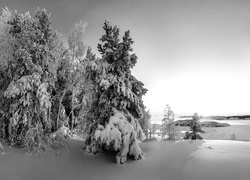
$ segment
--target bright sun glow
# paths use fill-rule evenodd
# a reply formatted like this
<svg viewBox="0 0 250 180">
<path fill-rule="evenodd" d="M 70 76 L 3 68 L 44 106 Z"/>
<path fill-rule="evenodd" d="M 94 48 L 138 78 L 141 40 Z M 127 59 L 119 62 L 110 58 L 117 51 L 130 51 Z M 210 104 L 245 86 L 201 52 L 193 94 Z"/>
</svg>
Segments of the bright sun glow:
<svg viewBox="0 0 250 180">
<path fill-rule="evenodd" d="M 173 111 L 178 115 L 192 115 L 192 113 L 196 112 L 201 115 L 222 115 L 243 114 L 248 112 L 248 107 L 250 107 L 250 97 L 246 97 L 246 93 L 250 92 L 250 87 L 247 83 L 247 75 L 245 79 L 239 79 L 236 77 L 228 77 L 216 75 L 212 76 L 195 76 L 187 76 L 173 79 L 169 80 L 159 80 L 157 84 L 150 90 L 144 99 L 146 105 L 151 111 L 154 115 L 151 120 L 159 123 L 163 116 L 163 111 L 166 104 L 170 105 Z"/>
</svg>

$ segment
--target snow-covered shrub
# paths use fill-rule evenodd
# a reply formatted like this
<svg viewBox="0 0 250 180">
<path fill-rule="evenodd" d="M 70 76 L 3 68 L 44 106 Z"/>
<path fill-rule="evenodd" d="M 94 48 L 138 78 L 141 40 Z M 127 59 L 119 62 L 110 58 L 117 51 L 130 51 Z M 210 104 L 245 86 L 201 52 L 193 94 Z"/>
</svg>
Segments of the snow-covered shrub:
<svg viewBox="0 0 250 180">
<path fill-rule="evenodd" d="M 29 128 L 26 134 L 26 136 L 24 140 L 24 145 L 28 152 L 37 155 L 42 155 L 40 154 L 44 151 L 52 151 L 51 144 L 52 144 L 52 140 L 49 135 L 45 135 L 41 124 L 37 124 L 33 127 Z"/>
<path fill-rule="evenodd" d="M 234 133 L 233 132 L 230 136 L 230 139 L 233 140 L 237 140 L 236 134 Z"/>
<path fill-rule="evenodd" d="M 53 138 L 51 139 L 65 138 L 69 137 L 70 132 L 71 132 L 68 127 L 66 127 L 63 125 L 54 132 L 50 133 L 50 136 Z"/>
<path fill-rule="evenodd" d="M 140 127 L 133 119 L 130 123 L 124 113 L 120 112 L 121 111 L 114 110 L 114 115 L 110 117 L 108 123 L 103 126 L 99 124 L 93 133 L 94 134 L 91 144 L 86 144 L 85 149 L 86 151 L 94 153 L 104 150 L 113 150 L 117 151 L 116 159 L 117 163 L 124 163 L 127 159 L 128 154 L 134 157 L 135 160 L 141 159 L 143 154 L 138 144 L 138 140 L 143 141 L 145 137 Z"/>
<path fill-rule="evenodd" d="M 43 151 L 48 151 L 53 152 L 53 147 L 56 146 L 66 147 L 66 143 L 65 140 L 68 136 L 69 137 L 70 132 L 69 128 L 64 126 L 64 125 L 59 128 L 54 132 L 45 134 L 41 124 L 36 124 L 35 126 L 31 128 L 27 131 L 25 140 L 24 145 L 25 143 L 25 148 L 30 152 L 36 155 L 41 155 Z"/>
<path fill-rule="evenodd" d="M 199 134 L 192 132 L 185 132 L 185 134 L 183 138 L 184 139 L 197 140 L 197 139 L 202 140 L 203 139 Z"/>
</svg>

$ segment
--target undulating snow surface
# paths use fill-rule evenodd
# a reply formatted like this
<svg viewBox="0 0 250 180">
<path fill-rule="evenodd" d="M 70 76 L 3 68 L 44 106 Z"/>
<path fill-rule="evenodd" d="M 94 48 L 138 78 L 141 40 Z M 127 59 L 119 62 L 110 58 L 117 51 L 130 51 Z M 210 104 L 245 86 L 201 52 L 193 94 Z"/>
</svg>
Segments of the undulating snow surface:
<svg viewBox="0 0 250 180">
<path fill-rule="evenodd" d="M 55 180 L 73 180 L 77 179 L 96 180 L 136 180 L 201 180 L 249 180 L 250 174 L 250 142 L 219 140 L 189 141 L 179 141 L 175 142 L 171 141 L 153 142 L 142 143 L 140 146 L 144 153 L 144 159 L 138 161 L 134 161 L 129 159 L 127 163 L 121 165 L 115 164 L 115 155 L 111 153 L 94 155 L 80 151 L 83 142 L 72 140 L 68 142 L 69 148 L 61 152 L 57 155 L 48 154 L 40 158 L 24 155 L 25 151 L 20 149 L 12 148 L 5 146 L 6 155 L 0 155 L 0 179 L 3 180 Z"/>
</svg>

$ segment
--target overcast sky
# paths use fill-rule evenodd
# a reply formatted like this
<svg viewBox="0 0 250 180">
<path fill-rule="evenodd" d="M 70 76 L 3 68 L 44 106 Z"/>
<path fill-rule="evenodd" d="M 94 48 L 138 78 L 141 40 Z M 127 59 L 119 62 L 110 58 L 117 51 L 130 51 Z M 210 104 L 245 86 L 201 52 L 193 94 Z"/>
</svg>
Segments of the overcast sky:
<svg viewBox="0 0 250 180">
<path fill-rule="evenodd" d="M 32 14 L 37 7 L 45 8 L 52 13 L 53 24 L 54 28 L 66 35 L 73 26 L 73 24 L 82 20 L 88 22 L 86 37 L 86 44 L 96 49 L 97 43 L 103 32 L 102 26 L 105 19 L 108 19 L 113 25 L 117 25 L 123 32 L 128 29 L 131 31 L 131 36 L 135 42 L 133 48 L 139 59 L 137 65 L 133 70 L 133 74 L 144 83 L 146 88 L 149 90 L 144 99 L 145 104 L 151 112 L 153 122 L 159 122 L 162 118 L 165 104 L 169 104 L 177 115 L 191 115 L 195 112 L 204 115 L 250 114 L 250 1 L 245 0 L 134 0 L 41 0 L 0 0 L 0 7 L 8 6 L 12 10 L 16 9 L 20 12 L 30 11 Z"/>
</svg>

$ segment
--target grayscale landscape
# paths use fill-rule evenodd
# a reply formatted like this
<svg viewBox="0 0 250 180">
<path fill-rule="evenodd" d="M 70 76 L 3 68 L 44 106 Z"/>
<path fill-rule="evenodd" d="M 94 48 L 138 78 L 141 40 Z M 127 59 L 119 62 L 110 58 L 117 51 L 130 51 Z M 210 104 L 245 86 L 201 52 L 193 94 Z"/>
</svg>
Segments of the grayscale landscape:
<svg viewBox="0 0 250 180">
<path fill-rule="evenodd" d="M 136 180 L 249 180 L 250 174 L 250 49 L 250 1 L 240 0 L 106 0 L 39 0 L 0 0 L 0 176 L 0 180 Z"/>
</svg>

